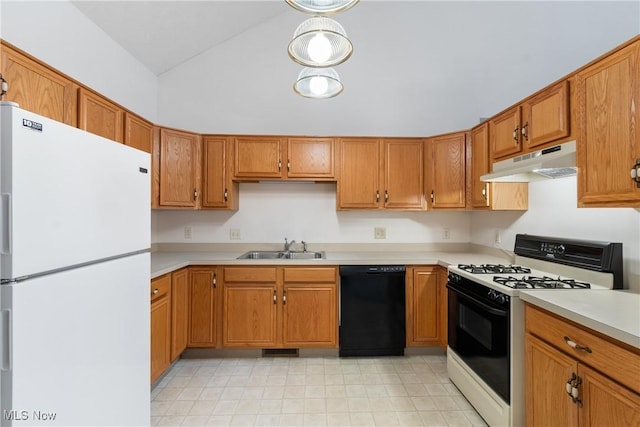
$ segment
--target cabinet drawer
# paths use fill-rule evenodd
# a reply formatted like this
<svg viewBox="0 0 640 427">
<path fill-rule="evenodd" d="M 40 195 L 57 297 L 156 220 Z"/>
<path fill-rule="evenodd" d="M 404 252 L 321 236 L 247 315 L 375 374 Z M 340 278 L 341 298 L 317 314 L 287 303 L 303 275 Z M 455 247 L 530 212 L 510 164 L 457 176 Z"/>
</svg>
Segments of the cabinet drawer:
<svg viewBox="0 0 640 427">
<path fill-rule="evenodd" d="M 256 268 L 238 267 L 229 267 L 224 269 L 224 282 L 249 282 L 253 283 L 258 282 L 275 282 L 277 275 L 275 267 L 260 267 Z"/>
<path fill-rule="evenodd" d="M 326 268 L 328 267 L 321 268 L 284 268 L 284 282 L 293 282 L 302 283 L 306 282 L 315 283 L 321 283 L 328 282 L 332 283 L 336 282 L 336 268 L 334 267 Z"/>
<path fill-rule="evenodd" d="M 156 278 L 151 281 L 150 292 L 151 302 L 158 299 L 169 294 L 171 287 L 171 274 L 167 274 L 160 277 Z"/>
<path fill-rule="evenodd" d="M 604 338 L 597 333 L 580 326 L 570 321 L 531 306 L 527 305 L 525 311 L 525 324 L 528 332 L 542 339 L 581 362 L 587 364 L 606 375 L 637 392 L 640 392 L 640 384 L 638 380 L 638 372 L 640 372 L 640 351 L 632 351 Z M 580 346 L 589 348 L 591 352 L 573 348 L 565 341 L 565 337 Z"/>
</svg>

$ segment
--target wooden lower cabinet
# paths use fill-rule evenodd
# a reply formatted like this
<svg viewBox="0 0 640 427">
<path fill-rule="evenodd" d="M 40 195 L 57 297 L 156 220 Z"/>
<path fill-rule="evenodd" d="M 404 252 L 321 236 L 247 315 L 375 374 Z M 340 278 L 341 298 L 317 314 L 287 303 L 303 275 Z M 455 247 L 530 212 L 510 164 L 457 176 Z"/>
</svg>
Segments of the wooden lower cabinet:
<svg viewBox="0 0 640 427">
<path fill-rule="evenodd" d="M 185 349 L 188 341 L 189 311 L 189 294 L 190 290 L 189 283 L 189 272 L 187 268 L 171 273 L 171 311 L 172 315 L 171 326 L 171 361 L 176 360 Z"/>
<path fill-rule="evenodd" d="M 158 379 L 169 366 L 171 362 L 171 273 L 151 280 L 150 334 L 150 349 L 151 383 Z"/>
<path fill-rule="evenodd" d="M 406 318 L 407 346 L 427 346 L 438 345 L 446 347 L 447 332 L 446 325 L 446 270 L 438 265 L 428 267 L 408 267 L 406 279 Z"/>
<path fill-rule="evenodd" d="M 601 426 L 605 427 L 640 425 L 640 382 L 638 378 L 640 363 L 640 352 L 618 343 L 610 341 L 599 335 L 527 304 L 526 310 L 525 361 L 525 404 L 527 426 Z M 578 344 L 589 348 L 591 353 L 564 345 L 565 337 L 578 341 Z M 569 394 L 573 389 L 574 395 Z"/>
<path fill-rule="evenodd" d="M 224 282 L 223 287 L 222 342 L 223 346 L 236 348 L 249 347 L 268 348 L 337 347 L 337 267 L 225 267 L 223 271 Z"/>
<path fill-rule="evenodd" d="M 189 305 L 188 328 L 188 347 L 207 347 L 209 348 L 218 346 L 218 340 L 219 312 L 220 314 L 218 291 L 218 268 L 209 266 L 205 267 L 189 267 Z"/>
</svg>

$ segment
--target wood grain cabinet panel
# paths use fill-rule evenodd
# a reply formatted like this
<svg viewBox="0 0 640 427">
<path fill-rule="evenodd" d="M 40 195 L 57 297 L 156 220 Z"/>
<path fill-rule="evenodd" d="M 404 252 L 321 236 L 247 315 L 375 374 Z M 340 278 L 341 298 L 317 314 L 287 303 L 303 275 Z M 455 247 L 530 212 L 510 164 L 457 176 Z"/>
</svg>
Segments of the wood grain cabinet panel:
<svg viewBox="0 0 640 427">
<path fill-rule="evenodd" d="M 534 426 L 560 425 L 567 426 L 595 426 L 620 427 L 640 424 L 640 383 L 637 376 L 640 371 L 640 350 L 607 338 L 579 325 L 528 304 L 525 307 L 525 409 L 527 425 Z M 566 340 L 572 341 L 575 346 L 569 346 Z"/>
<path fill-rule="evenodd" d="M 278 137 L 254 137 L 235 137 L 235 162 L 234 177 L 237 179 L 277 179 L 283 177 L 283 150 L 287 139 Z"/>
<path fill-rule="evenodd" d="M 79 128 L 111 140 L 118 142 L 123 142 L 123 121 L 124 111 L 117 105 L 109 101 L 97 94 L 83 88 L 80 88 L 78 92 L 78 126 Z"/>
<path fill-rule="evenodd" d="M 171 275 L 171 310 L 172 314 L 171 329 L 171 361 L 176 360 L 186 348 L 188 341 L 189 323 L 189 273 L 187 268 L 173 272 Z"/>
<path fill-rule="evenodd" d="M 384 190 L 384 209 L 418 210 L 424 209 L 424 186 L 423 141 L 419 139 L 410 140 L 404 139 L 384 139 L 383 144 L 384 160 L 384 182 L 382 186 Z"/>
<path fill-rule="evenodd" d="M 131 113 L 125 111 L 124 116 L 124 144 L 149 153 L 152 153 L 153 135 L 153 124 Z"/>
<path fill-rule="evenodd" d="M 301 179 L 312 178 L 315 180 L 335 180 L 335 142 L 333 138 L 316 138 L 309 137 L 305 138 L 288 138 L 287 143 L 287 178 Z"/>
<path fill-rule="evenodd" d="M 200 196 L 200 138 L 197 134 L 169 129 L 161 128 L 160 133 L 158 169 L 159 167 L 159 207 L 180 208 L 178 207 L 195 208 L 199 206 Z"/>
<path fill-rule="evenodd" d="M 190 267 L 189 272 L 189 314 L 188 347 L 216 347 L 218 343 L 218 320 L 220 313 L 218 306 L 218 271 L 216 267 Z"/>
<path fill-rule="evenodd" d="M 409 346 L 432 345 L 439 345 L 441 341 L 441 328 L 440 321 L 441 321 L 440 310 L 445 309 L 440 306 L 440 296 L 441 278 L 438 267 L 416 267 L 409 269 L 407 276 L 407 342 Z"/>
<path fill-rule="evenodd" d="M 428 158 L 427 162 L 430 166 L 428 183 L 425 187 L 431 190 L 428 201 L 430 209 L 464 209 L 466 205 L 466 155 L 465 148 L 466 134 L 462 132 L 440 136 L 428 139 Z"/>
<path fill-rule="evenodd" d="M 201 207 L 208 209 L 238 209 L 238 184 L 233 182 L 232 169 L 233 161 L 232 157 L 233 149 L 233 141 L 231 137 L 209 136 L 204 136 L 202 143 L 202 188 L 203 186 Z"/>
<path fill-rule="evenodd" d="M 277 301 L 276 284 L 225 284 L 223 307 L 223 345 L 229 347 L 239 346 L 244 347 L 275 347 L 277 343 L 276 327 Z"/>
<path fill-rule="evenodd" d="M 509 157 L 522 151 L 520 123 L 521 115 L 521 106 L 516 106 L 490 119 L 489 123 L 491 139 L 491 157 L 493 161 Z"/>
<path fill-rule="evenodd" d="M 576 77 L 577 85 L 579 136 L 577 140 L 578 190 L 578 203 L 580 207 L 640 206 L 640 185 L 631 178 L 630 172 L 640 159 L 640 132 L 638 128 L 640 121 L 640 40 L 578 72 Z"/>
<path fill-rule="evenodd" d="M 380 140 L 368 138 L 346 138 L 339 140 L 340 150 L 339 171 L 339 178 L 337 186 L 337 201 L 338 209 L 377 209 L 380 205 Z"/>
<path fill-rule="evenodd" d="M 560 139 L 569 135 L 570 131 L 569 100 L 569 82 L 565 80 L 555 85 L 548 88 L 528 99 L 522 105 L 522 122 L 520 132 L 524 145 L 526 151 L 533 150 L 549 142 Z"/>
<path fill-rule="evenodd" d="M 3 78 L 8 82 L 8 91 L 1 99 L 18 103 L 20 108 L 72 126 L 76 126 L 77 120 L 77 85 L 71 80 L 33 58 L 13 48 L 2 42 L 1 48 L 1 66 Z"/>
<path fill-rule="evenodd" d="M 482 182 L 479 177 L 490 172 L 489 137 L 489 123 L 485 122 L 471 130 L 467 148 L 468 152 L 467 160 L 469 164 L 469 192 L 470 208 L 475 209 L 504 210 L 526 210 L 528 206 L 528 183 L 496 183 Z"/>
<path fill-rule="evenodd" d="M 169 366 L 171 361 L 171 273 L 151 280 L 150 333 L 150 369 L 151 383 L 157 380 Z"/>
</svg>

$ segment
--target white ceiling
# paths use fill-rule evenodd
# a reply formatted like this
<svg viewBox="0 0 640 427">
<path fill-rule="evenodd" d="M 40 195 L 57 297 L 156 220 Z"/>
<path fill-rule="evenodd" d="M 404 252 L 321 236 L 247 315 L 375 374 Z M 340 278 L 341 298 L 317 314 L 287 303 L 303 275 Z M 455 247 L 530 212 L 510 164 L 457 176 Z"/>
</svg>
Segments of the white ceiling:
<svg viewBox="0 0 640 427">
<path fill-rule="evenodd" d="M 71 2 L 83 13 L 125 49 L 157 75 L 161 74 L 220 43 L 236 36 L 251 28 L 290 10 L 289 6 L 282 0 L 256 1 L 183 1 L 95 1 L 75 0 Z"/>
</svg>

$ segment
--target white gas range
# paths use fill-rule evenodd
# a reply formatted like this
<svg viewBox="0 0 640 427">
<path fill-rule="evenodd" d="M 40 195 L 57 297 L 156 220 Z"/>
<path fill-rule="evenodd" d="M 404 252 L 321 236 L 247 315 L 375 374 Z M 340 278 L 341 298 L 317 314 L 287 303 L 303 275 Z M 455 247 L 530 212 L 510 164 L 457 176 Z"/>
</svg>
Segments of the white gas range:
<svg viewBox="0 0 640 427">
<path fill-rule="evenodd" d="M 576 240 L 518 234 L 515 243 L 515 263 L 511 265 L 458 265 L 449 267 L 448 296 L 448 339 L 447 366 L 449 376 L 490 426 L 524 426 L 524 304 L 518 297 L 520 290 L 551 289 L 617 289 L 622 287 L 622 243 L 617 243 Z"/>
</svg>

